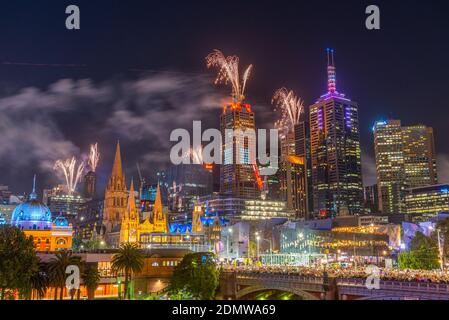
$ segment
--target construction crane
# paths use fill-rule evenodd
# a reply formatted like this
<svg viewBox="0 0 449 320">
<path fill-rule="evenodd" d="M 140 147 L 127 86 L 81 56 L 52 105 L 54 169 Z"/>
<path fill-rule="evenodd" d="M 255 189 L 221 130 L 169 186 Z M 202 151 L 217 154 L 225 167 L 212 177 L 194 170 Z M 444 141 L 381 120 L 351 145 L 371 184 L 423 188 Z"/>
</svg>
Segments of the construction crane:
<svg viewBox="0 0 449 320">
<path fill-rule="evenodd" d="M 142 196 L 143 188 L 145 181 L 143 177 L 142 176 L 140 166 L 138 162 L 136 164 L 138 172 L 140 182 L 139 191 L 139 197 L 141 200 Z"/>
<path fill-rule="evenodd" d="M 262 191 L 264 188 L 264 182 L 262 178 L 261 177 L 257 164 L 254 164 L 252 165 L 255 176 L 256 183 L 259 190 Z"/>
</svg>

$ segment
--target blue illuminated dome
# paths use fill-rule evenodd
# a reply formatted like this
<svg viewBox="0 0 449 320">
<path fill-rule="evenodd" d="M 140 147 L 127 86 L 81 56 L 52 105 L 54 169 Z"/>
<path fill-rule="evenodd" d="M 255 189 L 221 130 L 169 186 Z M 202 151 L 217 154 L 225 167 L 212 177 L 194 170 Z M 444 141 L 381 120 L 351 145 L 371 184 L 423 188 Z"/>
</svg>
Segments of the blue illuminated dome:
<svg viewBox="0 0 449 320">
<path fill-rule="evenodd" d="M 61 215 L 57 217 L 56 217 L 54 221 L 55 226 L 60 227 L 68 227 L 69 225 L 69 223 L 67 219 Z"/>
<path fill-rule="evenodd" d="M 52 227 L 52 221 L 51 212 L 49 208 L 42 203 L 35 198 L 37 198 L 35 190 L 35 180 L 33 186 L 33 191 L 30 195 L 29 200 L 25 202 L 18 205 L 14 210 L 12 214 L 11 221 L 11 225 L 12 225 L 24 230 L 50 230 Z"/>
</svg>

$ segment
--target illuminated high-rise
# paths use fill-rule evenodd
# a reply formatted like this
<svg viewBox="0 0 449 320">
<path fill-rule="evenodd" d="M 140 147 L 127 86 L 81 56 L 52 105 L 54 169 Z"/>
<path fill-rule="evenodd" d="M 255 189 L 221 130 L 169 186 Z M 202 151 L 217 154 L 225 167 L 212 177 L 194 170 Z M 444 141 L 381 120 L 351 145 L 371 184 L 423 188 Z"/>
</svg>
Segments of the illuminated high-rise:
<svg viewBox="0 0 449 320">
<path fill-rule="evenodd" d="M 433 129 L 423 125 L 410 126 L 402 127 L 403 148 L 404 154 L 404 166 L 406 178 L 406 188 L 413 188 L 431 185 L 438 183 L 437 174 Z"/>
<path fill-rule="evenodd" d="M 379 199 L 379 207 L 383 213 L 406 213 L 405 200 L 406 189 L 422 187 L 437 184 L 437 179 L 436 160 L 434 146 L 433 129 L 422 125 L 408 126 L 401 126 L 401 120 L 377 121 L 374 126 L 374 138 Z"/>
<path fill-rule="evenodd" d="M 374 141 L 376 164 L 377 179 L 379 202 L 379 207 L 382 212 L 386 214 L 397 213 L 403 212 L 403 200 L 405 189 L 405 176 L 401 120 L 389 120 L 387 121 L 379 121 L 374 124 Z"/>
<path fill-rule="evenodd" d="M 310 127 L 308 121 L 305 120 L 305 114 L 304 118 L 300 119 L 299 123 L 295 126 L 294 130 L 295 134 L 295 155 L 303 159 L 304 163 L 303 168 L 304 172 L 303 181 L 305 188 L 303 194 L 305 198 L 303 200 L 305 216 L 307 218 L 311 218 L 310 214 L 313 210 L 313 197 L 312 174 L 311 166 L 310 143 Z"/>
<path fill-rule="evenodd" d="M 336 70 L 334 62 L 333 50 L 328 49 L 328 92 L 319 98 L 317 102 L 310 107 L 310 144 L 313 193 L 313 210 L 315 214 L 324 217 L 333 217 L 339 215 L 349 215 L 362 213 L 363 207 L 363 194 L 358 113 L 358 104 L 337 91 L 336 82 Z"/>
<path fill-rule="evenodd" d="M 406 212 L 412 214 L 420 214 L 431 217 L 436 215 L 440 213 L 449 213 L 449 185 L 445 184 L 436 185 L 432 185 L 423 187 L 412 188 L 407 191 L 405 198 L 406 208 Z"/>
<path fill-rule="evenodd" d="M 278 173 L 280 199 L 286 202 L 287 209 L 295 211 L 296 218 L 303 219 L 308 217 L 308 206 L 307 197 L 308 195 L 305 156 L 298 156 L 296 148 L 296 131 L 301 129 L 297 124 L 294 129 L 281 136 L 280 147 L 281 145 L 281 152 L 280 163 Z"/>
<path fill-rule="evenodd" d="M 256 183 L 254 166 L 251 164 L 255 162 L 256 157 L 255 118 L 250 105 L 239 102 L 235 102 L 224 107 L 221 117 L 221 132 L 224 140 L 222 146 L 222 161 L 220 176 L 220 193 L 234 197 L 245 198 L 257 198 L 260 193 Z M 230 139 L 229 134 L 233 132 L 226 129 L 232 129 L 234 133 L 234 137 Z"/>
</svg>

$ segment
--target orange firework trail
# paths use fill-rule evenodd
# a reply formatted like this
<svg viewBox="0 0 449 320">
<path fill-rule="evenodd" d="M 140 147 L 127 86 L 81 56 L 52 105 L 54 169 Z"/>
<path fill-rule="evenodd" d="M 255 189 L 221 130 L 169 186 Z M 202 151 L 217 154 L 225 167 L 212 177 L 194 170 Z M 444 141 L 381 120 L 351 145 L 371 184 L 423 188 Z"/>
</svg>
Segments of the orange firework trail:
<svg viewBox="0 0 449 320">
<path fill-rule="evenodd" d="M 64 161 L 60 160 L 55 161 L 54 170 L 60 170 L 63 174 L 65 178 L 68 195 L 72 195 L 75 191 L 78 183 L 80 179 L 84 169 L 84 164 L 85 163 L 81 162 L 76 169 L 76 161 L 75 157 L 73 157 Z"/>
<path fill-rule="evenodd" d="M 303 111 L 303 102 L 300 97 L 297 97 L 292 90 L 289 91 L 285 88 L 281 88 L 276 91 L 273 97 L 272 102 L 275 106 L 275 108 L 281 112 L 281 119 L 275 123 L 276 128 L 287 130 L 287 132 L 294 130 L 294 126 L 299 123 L 300 116 Z"/>
<path fill-rule="evenodd" d="M 88 160 L 88 163 L 92 171 L 95 172 L 100 158 L 100 154 L 98 150 L 98 143 L 94 143 L 96 144 L 90 146 L 90 152 Z"/>
<path fill-rule="evenodd" d="M 218 50 L 215 50 L 206 57 L 207 67 L 217 67 L 219 70 L 215 82 L 215 84 L 223 83 L 226 84 L 230 82 L 232 86 L 232 96 L 235 102 L 240 102 L 244 100 L 244 94 L 246 86 L 247 81 L 250 76 L 253 66 L 249 65 L 243 74 L 242 80 L 240 82 L 239 67 L 239 59 L 236 55 L 225 57 L 222 52 Z"/>
</svg>

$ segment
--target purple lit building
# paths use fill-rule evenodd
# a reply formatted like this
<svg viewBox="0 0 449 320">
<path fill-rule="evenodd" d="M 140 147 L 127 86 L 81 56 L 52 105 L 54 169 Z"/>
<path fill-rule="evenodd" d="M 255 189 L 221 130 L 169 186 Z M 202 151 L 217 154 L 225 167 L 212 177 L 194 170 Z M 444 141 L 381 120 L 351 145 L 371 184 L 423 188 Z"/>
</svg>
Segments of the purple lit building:
<svg viewBox="0 0 449 320">
<path fill-rule="evenodd" d="M 313 197 L 313 215 L 321 217 L 332 217 L 344 215 L 352 215 L 362 213 L 363 209 L 363 193 L 358 113 L 358 104 L 337 91 L 336 80 L 336 70 L 334 62 L 334 50 L 327 49 L 328 65 L 327 69 L 328 77 L 328 92 L 319 98 L 317 102 L 310 107 L 310 137 Z"/>
</svg>

